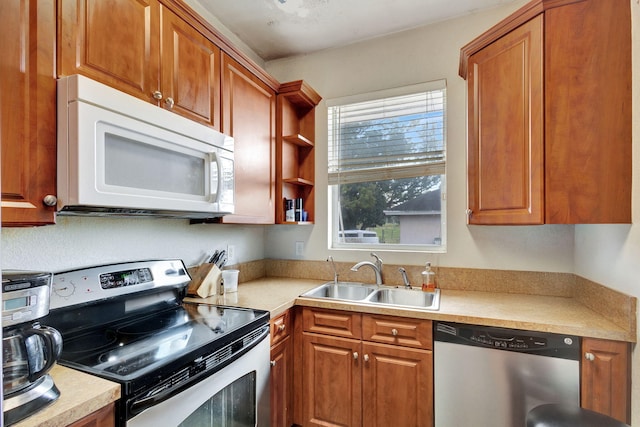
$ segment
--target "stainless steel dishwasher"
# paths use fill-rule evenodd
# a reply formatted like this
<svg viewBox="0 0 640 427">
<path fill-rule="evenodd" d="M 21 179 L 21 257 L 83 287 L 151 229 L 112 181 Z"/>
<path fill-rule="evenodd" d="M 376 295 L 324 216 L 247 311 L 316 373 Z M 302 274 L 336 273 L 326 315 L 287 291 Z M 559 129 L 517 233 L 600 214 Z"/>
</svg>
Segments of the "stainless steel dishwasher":
<svg viewBox="0 0 640 427">
<path fill-rule="evenodd" d="M 516 427 L 525 426 L 526 415 L 529 410 L 543 403 L 558 403 L 579 405 L 580 393 L 579 375 L 580 337 L 572 336 L 442 322 L 434 322 L 434 406 L 436 427 Z"/>
</svg>

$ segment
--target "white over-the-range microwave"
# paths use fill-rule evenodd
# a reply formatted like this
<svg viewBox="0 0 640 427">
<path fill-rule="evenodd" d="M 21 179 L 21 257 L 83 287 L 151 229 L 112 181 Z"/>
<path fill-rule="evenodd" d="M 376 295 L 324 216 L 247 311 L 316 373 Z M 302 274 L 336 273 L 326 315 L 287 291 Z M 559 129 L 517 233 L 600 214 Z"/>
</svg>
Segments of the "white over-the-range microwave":
<svg viewBox="0 0 640 427">
<path fill-rule="evenodd" d="M 59 78 L 57 91 L 58 167 L 58 214 L 158 216 L 202 219 L 217 217 L 234 212 L 234 139 L 215 130 L 80 75 Z"/>
</svg>

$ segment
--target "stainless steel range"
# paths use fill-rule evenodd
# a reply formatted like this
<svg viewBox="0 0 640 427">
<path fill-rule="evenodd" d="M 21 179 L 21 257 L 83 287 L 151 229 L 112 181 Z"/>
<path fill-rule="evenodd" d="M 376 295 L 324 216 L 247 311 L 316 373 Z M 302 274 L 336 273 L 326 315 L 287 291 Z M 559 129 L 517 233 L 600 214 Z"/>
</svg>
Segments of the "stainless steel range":
<svg viewBox="0 0 640 427">
<path fill-rule="evenodd" d="M 62 333 L 64 343 L 60 363 L 119 383 L 122 387 L 122 397 L 117 405 L 118 425 L 131 427 L 167 425 L 176 426 L 245 426 L 268 425 L 269 419 L 269 313 L 265 311 L 183 302 L 190 276 L 181 260 L 163 260 L 125 263 L 100 266 L 54 274 L 50 313 L 45 322 Z"/>
</svg>

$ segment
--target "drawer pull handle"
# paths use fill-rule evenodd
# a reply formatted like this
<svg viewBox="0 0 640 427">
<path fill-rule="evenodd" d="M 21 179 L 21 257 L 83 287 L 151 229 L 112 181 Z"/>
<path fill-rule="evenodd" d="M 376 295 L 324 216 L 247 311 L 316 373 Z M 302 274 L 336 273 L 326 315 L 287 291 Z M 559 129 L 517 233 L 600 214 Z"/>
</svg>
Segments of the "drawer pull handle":
<svg viewBox="0 0 640 427">
<path fill-rule="evenodd" d="M 359 356 L 357 352 L 353 352 L 353 356 L 354 360 L 357 360 Z"/>
<path fill-rule="evenodd" d="M 391 334 L 394 336 L 397 336 L 398 334 L 398 330 L 394 328 L 391 330 Z"/>
<path fill-rule="evenodd" d="M 271 360 L 270 363 L 272 367 L 275 367 L 277 362 L 275 360 Z"/>
<path fill-rule="evenodd" d="M 366 353 L 363 357 L 364 361 L 367 362 L 369 361 L 369 355 L 367 354 Z"/>
<path fill-rule="evenodd" d="M 588 352 L 584 354 L 586 355 L 585 356 L 586 360 L 590 361 L 594 361 L 595 359 L 595 355 L 592 353 Z"/>
<path fill-rule="evenodd" d="M 282 324 L 278 326 L 278 331 L 282 332 L 283 331 L 284 331 L 286 327 L 285 324 Z"/>
</svg>

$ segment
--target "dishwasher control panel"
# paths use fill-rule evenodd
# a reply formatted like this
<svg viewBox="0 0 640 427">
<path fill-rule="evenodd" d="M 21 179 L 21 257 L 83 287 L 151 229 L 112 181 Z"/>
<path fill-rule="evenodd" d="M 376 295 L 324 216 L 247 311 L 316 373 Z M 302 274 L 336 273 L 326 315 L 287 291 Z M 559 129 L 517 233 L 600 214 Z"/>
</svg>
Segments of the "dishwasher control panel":
<svg viewBox="0 0 640 427">
<path fill-rule="evenodd" d="M 451 343 L 503 350 L 523 352 L 578 360 L 580 354 L 580 338 L 575 336 L 532 331 L 462 324 L 447 322 L 434 322 L 434 341 L 442 341 Z"/>
</svg>

